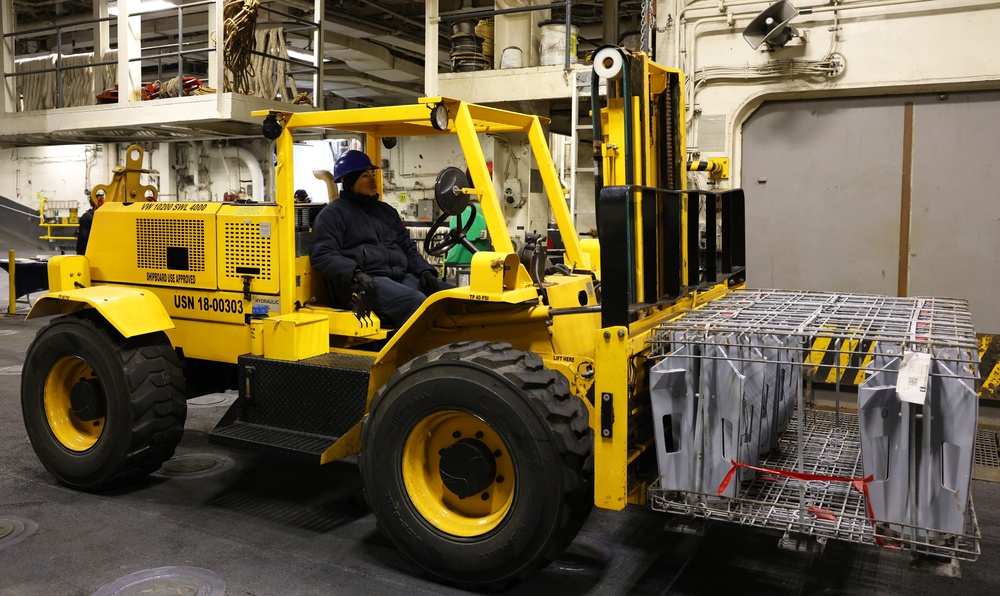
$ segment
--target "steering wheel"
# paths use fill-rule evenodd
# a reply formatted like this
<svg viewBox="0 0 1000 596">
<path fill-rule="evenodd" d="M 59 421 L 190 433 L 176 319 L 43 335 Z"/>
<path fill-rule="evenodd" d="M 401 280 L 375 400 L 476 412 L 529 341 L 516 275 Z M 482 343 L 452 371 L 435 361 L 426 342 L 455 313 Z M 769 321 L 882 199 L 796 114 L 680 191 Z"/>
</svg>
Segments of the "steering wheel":
<svg viewBox="0 0 1000 596">
<path fill-rule="evenodd" d="M 434 256 L 442 256 L 451 248 L 459 243 L 472 253 L 479 252 L 472 243 L 468 241 L 466 235 L 471 228 L 476 216 L 475 206 L 471 204 L 469 195 L 461 191 L 469 185 L 469 181 L 465 173 L 455 167 L 446 167 L 436 177 L 434 190 L 436 202 L 442 213 L 432 226 L 424 240 L 424 249 L 427 254 Z M 447 218 L 455 215 L 457 225 L 444 234 L 438 234 L 437 230 L 445 224 Z M 468 220 L 463 227 L 461 220 L 461 215 L 467 206 L 471 206 L 472 210 Z M 444 239 L 433 245 L 434 238 L 444 236 Z"/>
<path fill-rule="evenodd" d="M 441 234 L 438 233 L 438 229 L 445 225 L 446 220 L 452 215 L 444 213 L 433 223 L 424 240 L 423 246 L 426 253 L 433 256 L 443 256 L 453 247 L 460 244 L 472 253 L 478 252 L 477 248 L 468 240 L 467 235 L 473 224 L 477 213 L 475 204 L 469 203 L 471 209 L 468 219 L 463 226 L 462 221 L 462 214 L 456 215 L 456 226 Z M 435 237 L 444 237 L 437 244 L 433 244 Z"/>
</svg>

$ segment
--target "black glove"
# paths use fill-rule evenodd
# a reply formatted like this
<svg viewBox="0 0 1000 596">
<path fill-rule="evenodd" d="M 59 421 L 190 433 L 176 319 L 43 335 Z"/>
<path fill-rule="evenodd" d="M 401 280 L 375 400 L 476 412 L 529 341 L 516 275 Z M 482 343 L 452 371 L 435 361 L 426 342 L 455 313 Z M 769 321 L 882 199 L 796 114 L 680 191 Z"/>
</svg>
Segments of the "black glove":
<svg viewBox="0 0 1000 596">
<path fill-rule="evenodd" d="M 354 274 L 352 281 L 356 287 L 355 292 L 365 292 L 366 295 L 369 301 L 374 302 L 378 295 L 378 289 L 374 279 L 370 276 L 362 272 L 358 272 Z"/>
<path fill-rule="evenodd" d="M 433 270 L 425 270 L 420 275 L 420 283 L 421 289 L 427 296 L 437 291 L 439 287 L 437 278 Z"/>
</svg>

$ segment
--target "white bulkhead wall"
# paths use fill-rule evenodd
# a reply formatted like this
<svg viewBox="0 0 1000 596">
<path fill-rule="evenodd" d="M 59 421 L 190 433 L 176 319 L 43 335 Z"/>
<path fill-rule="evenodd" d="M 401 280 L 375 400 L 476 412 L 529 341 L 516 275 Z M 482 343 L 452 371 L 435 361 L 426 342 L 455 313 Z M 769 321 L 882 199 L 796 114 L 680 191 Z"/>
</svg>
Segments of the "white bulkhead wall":
<svg viewBox="0 0 1000 596">
<path fill-rule="evenodd" d="M 765 100 L 1000 88 L 1000 68 L 996 67 L 997 25 L 1000 21 L 1000 2 L 975 0 L 894 0 L 849 2 L 793 1 L 799 11 L 813 9 L 812 14 L 800 14 L 788 23 L 805 36 L 771 52 L 752 49 L 741 35 L 750 21 L 768 6 L 768 2 L 660 0 L 657 5 L 656 61 L 684 70 L 688 87 L 688 147 L 704 157 L 728 156 L 733 158 L 730 186 L 740 186 L 740 126 Z M 754 73 L 770 61 L 822 61 L 833 51 L 844 57 L 845 68 L 839 76 L 801 75 L 762 78 Z"/>
</svg>

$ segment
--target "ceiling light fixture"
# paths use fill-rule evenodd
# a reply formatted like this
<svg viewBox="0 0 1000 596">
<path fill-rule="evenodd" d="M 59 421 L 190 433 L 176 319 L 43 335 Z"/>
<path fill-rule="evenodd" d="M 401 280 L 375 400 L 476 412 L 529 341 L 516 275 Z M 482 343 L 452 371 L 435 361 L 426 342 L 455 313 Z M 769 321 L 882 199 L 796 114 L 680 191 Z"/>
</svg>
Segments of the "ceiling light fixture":
<svg viewBox="0 0 1000 596">
<path fill-rule="evenodd" d="M 175 3 L 165 0 L 144 0 L 137 5 L 131 4 L 130 15 L 135 15 L 144 13 L 160 11 L 177 8 Z M 118 15 L 118 2 L 109 3 L 108 10 L 110 15 Z"/>
<path fill-rule="evenodd" d="M 309 52 L 288 47 L 290 48 L 286 49 L 288 57 L 291 58 L 307 62 L 311 64 L 315 64 L 315 58 L 314 54 L 310 50 Z"/>
</svg>

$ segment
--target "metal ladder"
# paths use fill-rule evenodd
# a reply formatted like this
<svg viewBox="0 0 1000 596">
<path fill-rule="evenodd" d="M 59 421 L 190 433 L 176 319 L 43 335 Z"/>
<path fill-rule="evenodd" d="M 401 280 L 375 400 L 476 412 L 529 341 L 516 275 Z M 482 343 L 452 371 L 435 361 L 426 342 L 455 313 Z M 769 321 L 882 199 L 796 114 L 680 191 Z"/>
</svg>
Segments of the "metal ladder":
<svg viewBox="0 0 1000 596">
<path fill-rule="evenodd" d="M 596 211 L 593 207 L 585 211 L 580 211 L 577 204 L 579 175 L 583 173 L 596 174 L 595 166 L 583 167 L 578 166 L 578 153 L 581 131 L 588 131 L 592 129 L 592 124 L 581 124 L 581 118 L 587 118 L 587 111 L 580 109 L 580 98 L 590 98 L 590 92 L 592 71 L 591 70 L 576 73 L 576 83 L 573 87 L 571 99 L 571 119 L 570 154 L 568 160 L 568 174 L 563 178 L 568 181 L 569 193 L 569 206 L 573 219 L 574 227 L 578 227 L 578 214 L 594 215 Z M 596 203 L 596 196 L 593 201 Z"/>
</svg>

